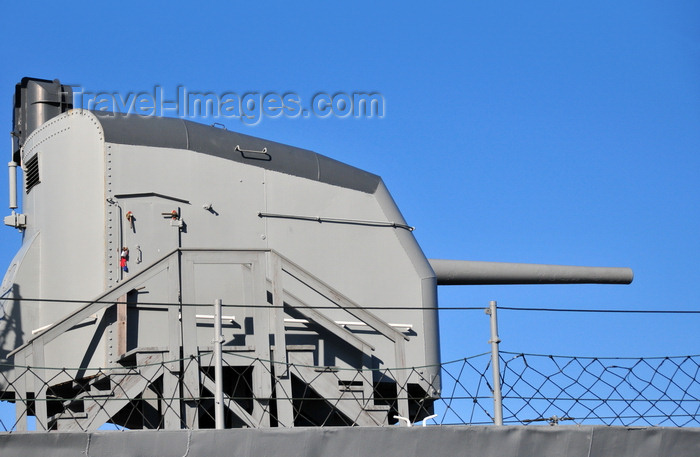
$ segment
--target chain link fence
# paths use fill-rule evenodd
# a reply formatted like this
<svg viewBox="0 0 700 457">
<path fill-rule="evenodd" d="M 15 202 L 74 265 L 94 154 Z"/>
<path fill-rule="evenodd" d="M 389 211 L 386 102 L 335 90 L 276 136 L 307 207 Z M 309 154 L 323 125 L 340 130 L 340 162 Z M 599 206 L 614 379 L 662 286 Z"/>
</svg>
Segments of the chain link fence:
<svg viewBox="0 0 700 457">
<path fill-rule="evenodd" d="M 368 370 L 351 370 L 300 363 L 281 364 L 249 357 L 239 353 L 226 353 L 224 357 L 223 385 L 227 427 L 322 426 L 356 425 L 385 426 L 396 424 L 397 403 L 403 400 L 409 402 L 412 420 L 419 421 L 428 417 L 427 424 L 493 424 L 494 410 L 490 354 L 482 354 L 442 364 L 440 395 L 426 395 L 426 389 L 416 387 L 430 382 L 423 367 L 405 369 L 400 377 L 396 369 Z M 145 356 L 132 366 L 88 372 L 78 369 L 0 365 L 0 383 L 6 386 L 0 405 L 0 430 L 8 432 L 25 429 L 52 430 L 214 428 L 214 378 L 212 353 L 204 353 L 197 357 L 172 361 L 163 359 L 163 354 Z M 700 426 L 700 356 L 649 358 L 589 358 L 500 352 L 504 423 L 513 425 L 542 424 L 596 424 L 634 426 Z M 269 382 L 270 397 L 255 398 L 254 383 Z M 198 378 L 199 391 L 189 390 L 185 381 L 189 377 Z M 38 402 L 46 402 L 46 418 L 35 416 Z M 396 379 L 406 379 L 406 385 L 397 385 Z"/>
<path fill-rule="evenodd" d="M 640 358 L 612 358 L 574 357 L 500 352 L 500 366 L 503 400 L 503 420 L 505 424 L 560 423 L 636 426 L 700 426 L 700 356 Z M 445 391 L 439 403 L 446 408 L 440 424 L 484 424 L 493 422 L 492 381 L 490 374 L 490 356 L 485 354 L 479 357 L 443 365 L 443 383 L 452 382 L 451 391 Z"/>
</svg>

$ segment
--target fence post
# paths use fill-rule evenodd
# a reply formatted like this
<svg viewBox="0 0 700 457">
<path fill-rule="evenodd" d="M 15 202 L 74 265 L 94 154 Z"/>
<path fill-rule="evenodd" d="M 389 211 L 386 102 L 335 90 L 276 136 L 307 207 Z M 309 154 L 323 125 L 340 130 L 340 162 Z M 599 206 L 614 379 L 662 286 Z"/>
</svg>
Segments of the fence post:
<svg viewBox="0 0 700 457">
<path fill-rule="evenodd" d="M 214 352 L 215 374 L 215 390 L 214 394 L 215 408 L 215 429 L 224 429 L 224 415 L 223 392 L 222 357 L 222 345 L 223 341 L 222 326 L 222 299 L 216 299 L 214 305 Z"/>
<path fill-rule="evenodd" d="M 498 336 L 497 311 L 497 301 L 490 301 L 489 306 L 485 311 L 490 317 L 490 327 L 491 337 L 489 341 L 491 345 L 491 360 L 493 383 L 494 415 L 494 425 L 503 425 L 502 397 L 501 390 L 499 347 L 500 339 Z"/>
</svg>

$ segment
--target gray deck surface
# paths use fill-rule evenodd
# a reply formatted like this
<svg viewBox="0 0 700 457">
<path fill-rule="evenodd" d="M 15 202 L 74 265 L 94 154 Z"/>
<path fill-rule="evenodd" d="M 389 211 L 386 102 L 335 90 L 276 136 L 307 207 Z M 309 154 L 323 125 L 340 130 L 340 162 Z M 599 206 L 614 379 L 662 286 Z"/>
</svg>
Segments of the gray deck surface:
<svg viewBox="0 0 700 457">
<path fill-rule="evenodd" d="M 514 456 L 555 457 L 645 457 L 649 456 L 694 457 L 700 456 L 700 428 L 668 428 L 660 427 L 638 428 L 595 426 L 508 426 L 504 427 L 484 426 L 435 426 L 429 427 L 252 429 L 177 431 L 149 431 L 70 433 L 37 432 L 0 434 L 0 457 L 50 456 L 55 457 L 71 456 L 108 457 L 125 456 L 169 456 L 296 457 L 509 457 Z"/>
</svg>

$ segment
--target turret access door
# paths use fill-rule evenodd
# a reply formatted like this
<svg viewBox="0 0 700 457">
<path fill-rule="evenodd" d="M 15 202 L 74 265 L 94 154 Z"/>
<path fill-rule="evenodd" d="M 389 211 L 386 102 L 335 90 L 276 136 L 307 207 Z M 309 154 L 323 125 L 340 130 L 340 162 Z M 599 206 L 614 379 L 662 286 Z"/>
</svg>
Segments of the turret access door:
<svg viewBox="0 0 700 457">
<path fill-rule="evenodd" d="M 120 230 L 118 234 L 111 234 L 113 239 L 110 244 L 114 252 L 110 252 L 113 266 L 120 280 L 128 279 L 129 275 L 137 273 L 176 249 L 180 248 L 182 233 L 187 228 L 181 214 L 190 204 L 186 200 L 154 193 L 117 195 L 112 209 L 114 217 L 118 217 Z"/>
</svg>

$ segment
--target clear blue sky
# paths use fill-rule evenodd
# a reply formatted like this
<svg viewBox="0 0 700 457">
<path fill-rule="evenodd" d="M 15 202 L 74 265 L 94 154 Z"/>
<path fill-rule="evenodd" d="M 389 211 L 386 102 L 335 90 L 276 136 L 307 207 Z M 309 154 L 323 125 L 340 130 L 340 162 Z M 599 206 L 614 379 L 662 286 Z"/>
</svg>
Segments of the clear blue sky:
<svg viewBox="0 0 700 457">
<path fill-rule="evenodd" d="M 382 119 L 265 118 L 252 127 L 234 119 L 200 121 L 224 123 L 227 128 L 312 150 L 382 176 L 428 257 L 461 259 L 633 267 L 636 277 L 631 286 L 550 286 L 454 287 L 440 291 L 441 306 L 487 306 L 489 299 L 512 307 L 651 309 L 700 309 L 699 261 L 700 85 L 700 4 L 694 1 L 486 2 L 403 2 L 389 6 L 370 2 L 200 2 L 181 6 L 172 2 L 122 2 L 110 7 L 90 2 L 33 2 L 28 6 L 13 1 L 4 6 L 1 22 L 0 125 L 10 133 L 13 86 L 24 76 L 58 79 L 94 92 L 150 92 L 156 84 L 173 94 L 180 84 L 192 91 L 297 93 L 305 102 L 318 92 L 376 91 L 383 95 L 387 106 Z M 681 355 L 698 353 L 700 315 L 669 316 L 503 312 L 499 313 L 503 350 L 571 355 Z M 441 323 L 444 361 L 488 350 L 488 320 L 481 311 L 445 311 Z M 20 242 L 15 230 L 0 227 L 0 268 L 4 271 Z M 7 172 L 0 173 L 0 203 L 7 208 Z M 10 160 L 9 138 L 4 152 Z"/>
</svg>

